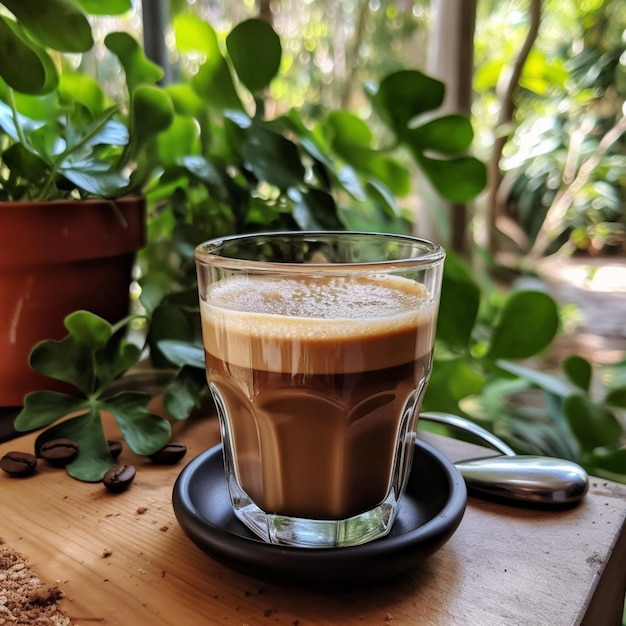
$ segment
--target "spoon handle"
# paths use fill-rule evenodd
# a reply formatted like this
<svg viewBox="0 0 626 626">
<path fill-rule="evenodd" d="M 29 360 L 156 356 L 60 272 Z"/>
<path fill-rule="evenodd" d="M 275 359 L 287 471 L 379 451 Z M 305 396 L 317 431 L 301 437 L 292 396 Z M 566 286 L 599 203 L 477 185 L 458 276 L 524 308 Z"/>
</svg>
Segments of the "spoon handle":
<svg viewBox="0 0 626 626">
<path fill-rule="evenodd" d="M 588 475 L 582 467 L 573 462 L 556 458 L 530 455 L 499 456 L 460 462 L 455 464 L 463 477 L 469 490 L 478 494 L 482 494 L 520 501 L 557 505 L 572 504 L 582 499 L 588 490 Z"/>
<path fill-rule="evenodd" d="M 455 429 L 469 433 L 475 436 L 496 450 L 507 456 L 515 456 L 515 451 L 503 441 L 493 434 L 482 427 L 469 420 L 456 415 L 442 412 L 422 412 L 419 419 L 421 419 L 446 425 Z"/>
</svg>

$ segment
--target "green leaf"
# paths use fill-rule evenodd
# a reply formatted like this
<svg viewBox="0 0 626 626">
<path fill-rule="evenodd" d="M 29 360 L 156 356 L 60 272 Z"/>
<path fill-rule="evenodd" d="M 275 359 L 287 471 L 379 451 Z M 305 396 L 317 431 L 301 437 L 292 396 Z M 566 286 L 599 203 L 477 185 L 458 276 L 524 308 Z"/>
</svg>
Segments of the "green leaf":
<svg viewBox="0 0 626 626">
<path fill-rule="evenodd" d="M 176 43 L 176 47 L 180 52 L 187 53 L 200 53 L 209 57 L 220 54 L 220 50 L 217 36 L 213 27 L 209 22 L 192 13 L 177 13 L 173 19 L 173 27 Z"/>
<path fill-rule="evenodd" d="M 256 94 L 268 87 L 271 81 L 278 73 L 280 66 L 282 51 L 280 39 L 269 23 L 259 19 L 249 19 L 236 25 L 226 37 L 226 47 L 238 77 L 251 93 Z"/>
<path fill-rule="evenodd" d="M 402 70 L 386 76 L 381 82 L 376 92 L 371 96 L 374 107 L 382 118 L 386 120 L 395 131 L 398 136 L 403 136 L 411 123 L 415 118 L 427 112 L 439 108 L 443 103 L 445 88 L 443 83 L 418 71 L 412 70 Z"/>
<path fill-rule="evenodd" d="M 428 150 L 446 154 L 457 154 L 466 151 L 471 145 L 474 135 L 471 123 L 467 117 L 456 114 L 451 114 L 430 121 L 418 127 L 409 129 L 403 137 L 405 142 L 423 151 Z"/>
<path fill-rule="evenodd" d="M 558 308 L 554 299 L 544 292 L 534 291 L 516 291 L 509 295 L 505 303 L 493 330 L 487 356 L 493 359 L 522 359 L 530 357 L 540 352 L 550 344 L 557 332 L 559 323 Z"/>
<path fill-rule="evenodd" d="M 553 374 L 534 369 L 517 364 L 502 360 L 498 360 L 497 365 L 503 370 L 521 378 L 560 398 L 564 398 L 572 393 L 573 388 L 565 381 Z"/>
<path fill-rule="evenodd" d="M 140 347 L 126 340 L 126 330 L 123 325 L 115 334 L 110 337 L 105 346 L 97 350 L 94 357 L 96 375 L 98 382 L 98 388 L 103 391 L 112 381 L 125 372 L 133 365 L 137 363 L 141 357 L 142 351 Z"/>
<path fill-rule="evenodd" d="M 568 379 L 575 385 L 584 391 L 589 391 L 592 378 L 592 367 L 591 363 L 582 357 L 575 355 L 567 357 L 563 363 L 563 369 Z"/>
<path fill-rule="evenodd" d="M 212 35 L 208 36 L 203 40 L 206 47 L 203 51 L 206 58 L 190 81 L 191 85 L 196 93 L 202 98 L 207 105 L 218 110 L 230 109 L 235 110 L 245 110 L 235 88 L 229 65 L 221 53 L 213 29 L 211 28 Z"/>
<path fill-rule="evenodd" d="M 107 48 L 117 56 L 125 72 L 128 92 L 131 97 L 139 85 L 146 84 L 155 84 L 163 77 L 164 73 L 163 69 L 158 65 L 150 60 L 146 57 L 143 50 L 136 40 L 129 34 L 125 32 L 115 32 L 108 34 L 105 38 L 104 42 Z"/>
<path fill-rule="evenodd" d="M 175 164 L 180 163 L 185 166 L 185 159 L 203 159 L 209 168 L 215 169 L 214 165 L 199 155 L 201 148 L 200 138 L 197 123 L 193 118 L 179 115 L 175 115 L 171 125 L 156 137 L 156 146 L 157 158 L 164 168 L 172 169 Z"/>
<path fill-rule="evenodd" d="M 97 407 L 92 407 L 89 412 L 63 421 L 40 434 L 35 443 L 35 450 L 39 451 L 45 442 L 58 438 L 68 438 L 77 442 L 79 449 L 79 453 L 76 459 L 64 467 L 67 472 L 73 477 L 79 480 L 89 482 L 97 482 L 101 481 L 105 473 L 114 465 L 102 426 L 100 413 Z"/>
<path fill-rule="evenodd" d="M 431 183 L 440 195 L 447 200 L 454 203 L 465 203 L 477 196 L 485 187 L 487 179 L 486 168 L 484 164 L 476 158 L 468 156 L 445 160 L 426 157 L 409 143 L 409 148 L 413 151 L 414 156 Z"/>
<path fill-rule="evenodd" d="M 167 340 L 172 340 L 176 343 L 189 344 L 193 343 L 194 337 L 193 329 L 190 324 L 190 320 L 182 308 L 175 306 L 168 306 L 165 304 L 161 304 L 153 311 L 149 334 L 150 354 L 153 361 L 157 367 L 170 366 L 174 364 L 160 349 L 160 344 Z"/>
<path fill-rule="evenodd" d="M 129 391 L 124 391 L 103 401 L 101 406 L 113 414 L 126 442 L 135 453 L 141 455 L 149 455 L 159 450 L 168 442 L 171 435 L 171 424 L 164 418 L 153 414 L 148 411 L 148 406 L 151 400 L 151 396 L 145 393 Z"/>
<path fill-rule="evenodd" d="M 48 164 L 37 155 L 28 150 L 24 145 L 20 143 L 13 144 L 2 153 L 2 159 L 7 166 L 13 173 L 26 179 L 36 181 L 40 180 L 49 170 Z"/>
<path fill-rule="evenodd" d="M 370 148 L 373 138 L 372 133 L 368 125 L 358 117 L 346 111 L 333 111 L 326 117 L 325 131 L 328 135 L 332 149 L 345 161 L 361 172 L 370 175 L 383 183 L 397 196 L 404 196 L 411 190 L 411 176 L 409 170 L 402 164 L 389 157 L 384 152 Z"/>
<path fill-rule="evenodd" d="M 480 302 L 480 288 L 473 279 L 467 267 L 460 258 L 452 253 L 448 253 L 445 261 L 440 304 L 437 325 L 437 339 L 445 341 L 454 346 L 465 347 L 469 345 L 470 337 L 476 321 Z"/>
<path fill-rule="evenodd" d="M 612 389 L 608 392 L 605 399 L 605 403 L 614 406 L 622 408 L 626 408 L 626 386 L 621 386 Z"/>
<path fill-rule="evenodd" d="M 43 375 L 72 384 L 88 397 L 94 390 L 95 381 L 93 373 L 93 355 L 90 349 L 78 343 L 71 334 L 60 341 L 45 340 L 35 345 L 30 355 L 30 364 L 33 369 Z"/>
<path fill-rule="evenodd" d="M 466 358 L 438 359 L 434 364 L 424 400 L 423 411 L 441 411 L 455 413 L 460 411 L 459 404 L 462 399 L 480 393 L 486 381 L 474 362 Z"/>
<path fill-rule="evenodd" d="M 64 325 L 73 337 L 76 343 L 89 349 L 103 347 L 107 342 L 113 333 L 113 327 L 109 322 L 98 316 L 88 311 L 80 310 L 72 313 L 65 318 Z"/>
<path fill-rule="evenodd" d="M 60 77 L 58 89 L 59 97 L 63 102 L 79 104 L 96 114 L 104 112 L 108 104 L 108 98 L 97 80 L 92 76 L 77 72 L 64 71 Z"/>
<path fill-rule="evenodd" d="M 184 365 L 178 372 L 175 379 L 166 389 L 163 395 L 163 405 L 168 414 L 178 420 L 183 420 L 188 418 L 193 409 L 201 406 L 203 398 L 207 393 L 208 388 L 206 378 L 206 373 L 203 365 L 201 368 Z"/>
<path fill-rule="evenodd" d="M 334 198 L 330 194 L 325 191 L 308 187 L 303 190 L 291 190 L 288 192 L 289 196 L 295 202 L 292 212 L 292 216 L 298 225 L 302 230 L 343 230 L 342 225 L 337 215 L 337 209 Z"/>
<path fill-rule="evenodd" d="M 85 399 L 71 396 L 61 393 L 50 391 L 35 391 L 26 395 L 23 408 L 17 416 L 14 422 L 14 427 L 21 432 L 37 429 L 48 425 L 76 411 L 81 410 L 87 407 Z"/>
<path fill-rule="evenodd" d="M 128 158 L 136 158 L 139 153 L 146 148 L 157 135 L 169 128 L 174 119 L 174 111 L 172 103 L 167 93 L 156 87 L 149 85 L 143 85 L 136 88 L 131 103 L 130 135 L 131 139 L 128 149 Z"/>
<path fill-rule="evenodd" d="M 570 426 L 584 451 L 590 451 L 598 447 L 616 445 L 622 433 L 622 429 L 620 424 L 612 413 L 602 406 L 594 403 L 586 397 L 580 394 L 573 394 L 564 399 L 564 411 Z"/>
<path fill-rule="evenodd" d="M 132 0 L 75 0 L 83 9 L 87 13 L 91 15 L 105 15 L 109 16 L 116 15 L 121 15 L 131 10 L 132 8 Z"/>
<path fill-rule="evenodd" d="M 187 366 L 203 369 L 205 368 L 205 359 L 204 350 L 200 347 L 192 343 L 179 340 L 166 339 L 155 342 L 156 344 L 168 361 L 179 367 Z"/>
<path fill-rule="evenodd" d="M 1 0 L 3 4 L 12 12 L 20 23 L 44 46 L 64 52 L 85 52 L 93 46 L 93 41 L 90 24 L 81 7 L 71 0 L 46 0 L 42 2 L 38 0 Z"/>
<path fill-rule="evenodd" d="M 282 135 L 269 130 L 255 123 L 246 134 L 246 140 L 242 147 L 242 154 L 257 178 L 277 187 L 282 190 L 301 184 L 303 180 L 305 172 L 297 147 L 294 143 Z"/>
<path fill-rule="evenodd" d="M 19 92 L 30 94 L 37 94 L 52 90 L 57 85 L 58 77 L 54 64 L 46 51 L 39 47 L 33 42 L 27 42 L 21 34 L 21 30 L 18 24 L 4 16 L 0 15 L 0 75 L 6 81 L 7 85 Z"/>
<path fill-rule="evenodd" d="M 592 452 L 589 459 L 589 463 L 593 466 L 614 474 L 622 475 L 626 475 L 626 447 L 622 447 L 617 449 L 605 448 L 598 448 Z"/>
</svg>

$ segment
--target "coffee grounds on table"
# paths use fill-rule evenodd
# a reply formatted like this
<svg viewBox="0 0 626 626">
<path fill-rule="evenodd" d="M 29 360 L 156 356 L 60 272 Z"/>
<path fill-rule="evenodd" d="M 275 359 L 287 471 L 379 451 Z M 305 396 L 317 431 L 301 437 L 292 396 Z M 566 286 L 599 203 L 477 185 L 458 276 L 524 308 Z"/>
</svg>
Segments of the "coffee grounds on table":
<svg viewBox="0 0 626 626">
<path fill-rule="evenodd" d="M 59 602 L 63 596 L 63 592 L 56 586 L 52 586 L 42 582 L 22 555 L 9 548 L 0 548 L 0 624 L 9 624 L 17 626 L 71 626 L 72 622 L 70 618 L 64 615 L 59 606 Z M 0 537 L 0 544 L 4 543 Z"/>
</svg>

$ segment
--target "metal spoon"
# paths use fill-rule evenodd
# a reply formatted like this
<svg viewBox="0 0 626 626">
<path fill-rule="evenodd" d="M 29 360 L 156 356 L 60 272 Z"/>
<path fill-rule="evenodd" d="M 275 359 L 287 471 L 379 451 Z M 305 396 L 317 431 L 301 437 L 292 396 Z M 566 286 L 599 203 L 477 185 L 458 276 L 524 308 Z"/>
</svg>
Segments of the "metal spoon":
<svg viewBox="0 0 626 626">
<path fill-rule="evenodd" d="M 463 417 L 441 412 L 428 412 L 420 414 L 420 419 L 443 424 L 474 435 L 504 455 L 464 461 L 455 463 L 465 481 L 469 491 L 477 495 L 487 495 L 506 499 L 540 504 L 557 505 L 573 504 L 581 500 L 587 492 L 589 484 L 587 473 L 581 466 L 571 461 L 550 457 L 530 455 L 517 455 L 507 444 L 485 429 Z"/>
</svg>

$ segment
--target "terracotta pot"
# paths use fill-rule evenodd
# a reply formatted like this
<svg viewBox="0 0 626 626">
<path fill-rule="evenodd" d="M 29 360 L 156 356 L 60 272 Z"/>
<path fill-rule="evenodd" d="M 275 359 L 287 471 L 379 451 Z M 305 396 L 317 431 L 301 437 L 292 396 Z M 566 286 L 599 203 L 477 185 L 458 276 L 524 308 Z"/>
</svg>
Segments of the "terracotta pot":
<svg viewBox="0 0 626 626">
<path fill-rule="evenodd" d="M 39 389 L 60 389 L 53 381 L 32 371 L 28 362 L 30 351 L 37 342 L 46 339 L 60 340 L 68 334 L 62 322 L 68 314 L 79 309 L 89 310 L 114 323 L 128 314 L 131 273 L 136 253 L 145 243 L 145 199 L 132 197 L 113 202 L 104 200 L 31 202 L 0 202 L 0 407 L 20 406 L 26 393 Z"/>
</svg>

